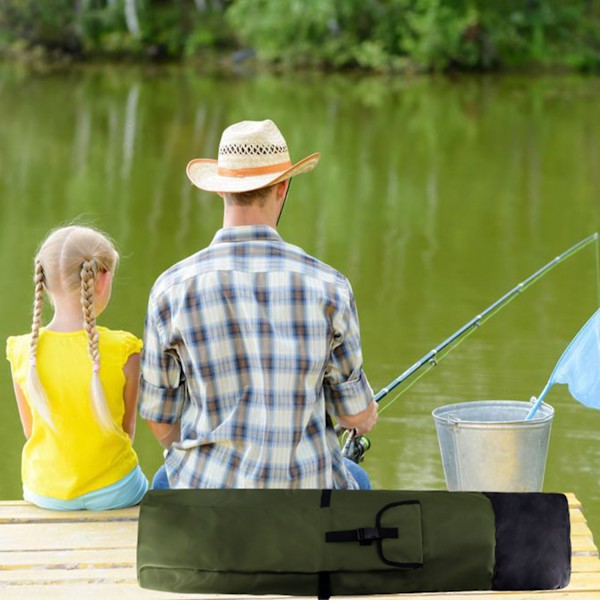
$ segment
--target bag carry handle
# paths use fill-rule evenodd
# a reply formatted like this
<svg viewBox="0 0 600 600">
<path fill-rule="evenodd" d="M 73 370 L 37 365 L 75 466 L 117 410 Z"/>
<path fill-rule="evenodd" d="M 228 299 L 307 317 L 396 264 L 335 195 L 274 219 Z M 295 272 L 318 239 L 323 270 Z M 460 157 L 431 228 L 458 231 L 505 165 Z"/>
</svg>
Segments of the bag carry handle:
<svg viewBox="0 0 600 600">
<path fill-rule="evenodd" d="M 329 531 L 325 533 L 325 543 L 332 543 L 358 542 L 360 546 L 370 546 L 374 541 L 376 544 L 377 552 L 380 559 L 384 564 L 398 568 L 406 569 L 423 568 L 423 562 L 399 562 L 391 560 L 385 556 L 382 541 L 388 539 L 400 539 L 399 527 L 382 527 L 382 518 L 385 512 L 393 508 L 410 505 L 420 505 L 420 502 L 416 500 L 409 500 L 390 503 L 381 508 L 376 515 L 374 527 L 362 527 L 355 529 L 347 530 Z"/>
</svg>

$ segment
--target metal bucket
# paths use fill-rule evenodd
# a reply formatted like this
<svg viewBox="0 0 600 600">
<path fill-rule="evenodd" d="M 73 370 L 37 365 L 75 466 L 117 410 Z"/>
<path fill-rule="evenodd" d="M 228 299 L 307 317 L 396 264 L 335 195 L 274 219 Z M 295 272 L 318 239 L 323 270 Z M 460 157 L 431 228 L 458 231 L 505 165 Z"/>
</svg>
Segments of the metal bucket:
<svg viewBox="0 0 600 600">
<path fill-rule="evenodd" d="M 433 410 L 448 491 L 536 492 L 542 490 L 549 439 L 554 410 L 551 406 L 542 403 L 533 419 L 524 421 L 532 405 L 528 402 L 495 400 L 461 403 L 444 406 Z"/>
</svg>

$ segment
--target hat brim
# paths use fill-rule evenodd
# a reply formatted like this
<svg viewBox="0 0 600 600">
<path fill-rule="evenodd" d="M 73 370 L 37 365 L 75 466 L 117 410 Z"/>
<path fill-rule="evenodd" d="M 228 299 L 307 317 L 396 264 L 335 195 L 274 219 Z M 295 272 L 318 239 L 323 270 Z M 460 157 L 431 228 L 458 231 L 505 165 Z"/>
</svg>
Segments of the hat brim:
<svg viewBox="0 0 600 600">
<path fill-rule="evenodd" d="M 186 173 L 192 184 L 203 190 L 211 192 L 223 192 L 238 193 L 256 190 L 275 184 L 300 174 L 309 172 L 316 166 L 320 157 L 320 153 L 313 153 L 290 167 L 280 172 L 259 175 L 229 176 L 218 175 L 217 161 L 213 159 L 194 159 L 189 162 L 186 168 Z"/>
</svg>

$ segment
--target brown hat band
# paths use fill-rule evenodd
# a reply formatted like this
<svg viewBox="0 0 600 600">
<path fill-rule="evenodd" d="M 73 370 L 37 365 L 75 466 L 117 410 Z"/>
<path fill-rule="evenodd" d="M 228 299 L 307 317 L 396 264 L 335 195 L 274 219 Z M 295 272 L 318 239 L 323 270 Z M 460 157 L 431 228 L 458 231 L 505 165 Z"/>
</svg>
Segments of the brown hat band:
<svg viewBox="0 0 600 600">
<path fill-rule="evenodd" d="M 262 175 L 280 172 L 292 167 L 292 163 L 288 161 L 277 163 L 278 164 L 257 167 L 234 169 L 226 169 L 221 167 L 217 167 L 217 174 L 226 177 L 244 177 L 256 175 Z"/>
</svg>

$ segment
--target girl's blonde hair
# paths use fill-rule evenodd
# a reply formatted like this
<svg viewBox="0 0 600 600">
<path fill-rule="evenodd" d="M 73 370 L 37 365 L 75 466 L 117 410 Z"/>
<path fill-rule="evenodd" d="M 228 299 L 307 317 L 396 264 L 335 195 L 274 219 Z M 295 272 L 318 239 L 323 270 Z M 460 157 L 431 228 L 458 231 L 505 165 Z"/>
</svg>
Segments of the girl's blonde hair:
<svg viewBox="0 0 600 600">
<path fill-rule="evenodd" d="M 51 299 L 53 294 L 80 291 L 83 321 L 88 341 L 88 351 L 91 361 L 92 376 L 91 383 L 91 396 L 92 406 L 101 425 L 106 429 L 114 429 L 114 422 L 106 401 L 99 375 L 100 364 L 99 341 L 94 302 L 95 283 L 100 272 L 114 272 L 118 262 L 119 256 L 111 240 L 106 236 L 93 228 L 80 226 L 69 226 L 57 229 L 51 232 L 41 245 L 35 259 L 35 269 L 34 273 L 35 293 L 30 349 L 30 365 L 28 381 L 28 391 L 32 404 L 47 423 L 54 428 L 53 421 L 45 391 L 39 379 L 36 361 L 39 337 L 42 320 L 43 293 L 46 289 Z"/>
</svg>

